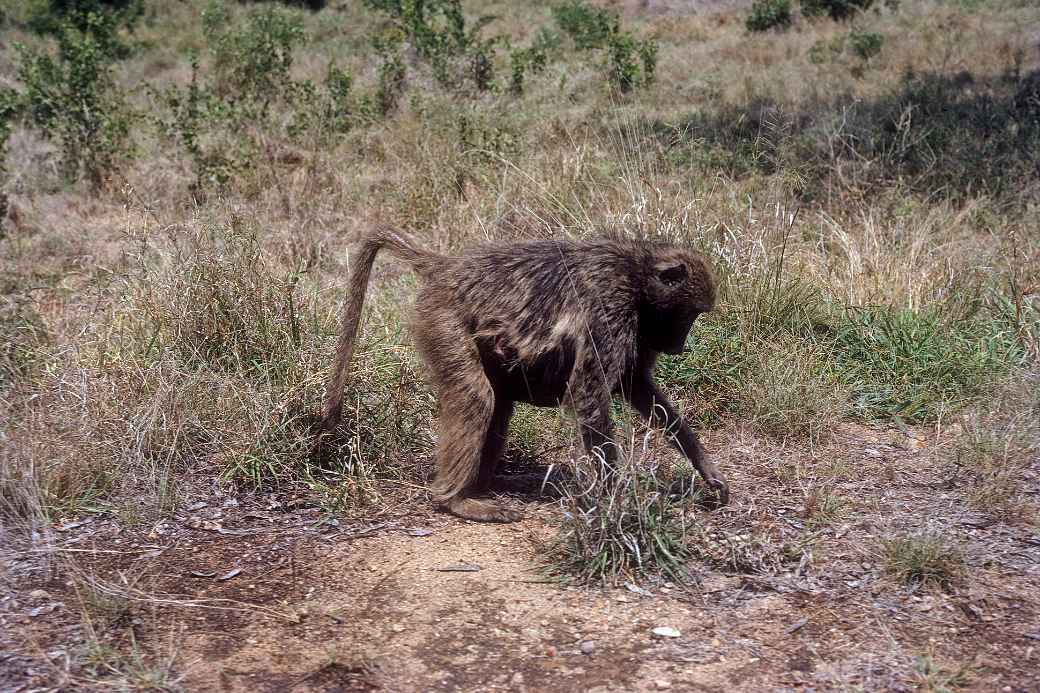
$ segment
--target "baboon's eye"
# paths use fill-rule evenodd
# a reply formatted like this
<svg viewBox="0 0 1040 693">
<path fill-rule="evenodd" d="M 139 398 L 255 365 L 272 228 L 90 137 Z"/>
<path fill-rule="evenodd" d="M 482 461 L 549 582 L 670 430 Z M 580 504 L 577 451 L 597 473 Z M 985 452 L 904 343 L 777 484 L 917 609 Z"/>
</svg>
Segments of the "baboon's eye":
<svg viewBox="0 0 1040 693">
<path fill-rule="evenodd" d="M 679 284 L 686 280 L 687 276 L 687 271 L 686 266 L 680 263 L 676 265 L 662 269 L 659 274 L 660 280 L 668 286 L 674 286 Z"/>
</svg>

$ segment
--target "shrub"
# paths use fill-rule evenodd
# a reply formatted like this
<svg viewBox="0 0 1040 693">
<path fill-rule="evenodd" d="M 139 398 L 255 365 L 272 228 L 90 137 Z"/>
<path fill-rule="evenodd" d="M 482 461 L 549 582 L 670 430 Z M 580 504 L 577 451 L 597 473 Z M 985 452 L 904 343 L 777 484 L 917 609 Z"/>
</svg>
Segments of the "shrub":
<svg viewBox="0 0 1040 693">
<path fill-rule="evenodd" d="M 615 13 L 593 6 L 582 0 L 571 0 L 553 8 L 553 14 L 558 27 L 573 40 L 575 48 L 580 51 L 605 50 L 607 54 L 608 74 L 612 84 L 624 94 L 636 87 L 650 85 L 654 80 L 657 56 L 657 44 L 652 40 L 638 40 L 630 32 L 622 31 L 619 18 Z"/>
<path fill-rule="evenodd" d="M 262 8 L 249 14 L 242 24 L 231 23 L 226 7 L 220 2 L 212 2 L 203 13 L 205 31 L 214 60 L 213 77 L 200 81 L 198 57 L 192 57 L 192 80 L 184 87 L 173 86 L 162 92 L 151 92 L 163 107 L 156 119 L 161 131 L 179 142 L 191 158 L 197 177 L 193 188 L 225 185 L 235 174 L 252 166 L 261 148 L 256 133 L 281 135 L 294 142 L 307 137 L 314 147 L 322 146 L 351 129 L 356 111 L 352 91 L 352 75 L 330 63 L 324 81 L 318 86 L 308 80 L 293 80 L 291 74 L 295 50 L 304 38 L 302 23 L 298 15 L 275 7 Z"/>
<path fill-rule="evenodd" d="M 400 49 L 400 42 L 398 38 L 392 35 L 388 38 L 375 40 L 374 44 L 380 57 L 380 64 L 378 70 L 378 84 L 375 96 L 375 108 L 378 114 L 384 117 L 396 110 L 399 99 L 404 90 L 406 74 L 406 69 Z"/>
<path fill-rule="evenodd" d="M 543 28 L 537 33 L 530 47 L 514 49 L 510 54 L 511 68 L 511 75 L 510 90 L 515 94 L 522 94 L 525 76 L 529 73 L 538 74 L 543 72 L 548 62 L 550 52 L 559 46 L 559 36 Z"/>
<path fill-rule="evenodd" d="M 869 9 L 873 4 L 875 0 L 801 0 L 801 13 L 806 16 L 819 16 L 826 15 L 837 21 L 847 20 L 859 12 Z"/>
<path fill-rule="evenodd" d="M 96 184 L 124 158 L 131 154 L 130 128 L 134 115 L 112 76 L 112 54 L 109 46 L 91 30 L 84 31 L 66 23 L 58 34 L 58 50 L 56 58 L 46 52 L 19 46 L 19 62 L 18 77 L 26 89 L 21 98 L 31 123 L 45 138 L 59 140 L 63 157 L 63 170 L 68 180 L 74 180 L 82 174 Z M 106 21 L 102 15 L 90 14 L 86 20 L 88 29 Z"/>
<path fill-rule="evenodd" d="M 12 89 L 0 88 L 0 239 L 3 239 L 3 228 L 8 209 L 8 198 L 2 188 L 7 180 L 6 156 L 7 152 L 7 140 L 10 135 L 13 123 L 19 112 L 19 101 L 18 94 Z"/>
<path fill-rule="evenodd" d="M 861 59 L 867 61 L 879 54 L 882 48 L 884 41 L 884 35 L 877 32 L 863 31 L 853 29 L 848 36 L 849 45 L 853 53 Z"/>
<path fill-rule="evenodd" d="M 757 0 L 752 6 L 751 11 L 746 19 L 745 24 L 748 31 L 761 32 L 776 28 L 785 29 L 791 25 L 791 7 L 790 0 Z"/>
<path fill-rule="evenodd" d="M 91 34 L 105 53 L 113 57 L 124 57 L 129 49 L 119 36 L 120 27 L 132 30 L 144 12 L 143 0 L 44 0 L 35 5 L 28 21 L 29 27 L 38 33 L 59 37 L 70 27 L 82 33 Z"/>
<path fill-rule="evenodd" d="M 302 21 L 298 16 L 274 7 L 266 7 L 251 13 L 242 27 L 232 26 L 225 6 L 219 0 L 211 3 L 203 13 L 204 31 L 214 58 L 216 92 L 233 100 L 235 105 L 244 111 L 241 115 L 246 118 L 265 118 L 271 103 L 293 92 L 296 84 L 290 77 L 294 49 L 304 40 Z"/>
<path fill-rule="evenodd" d="M 617 15 L 607 10 L 589 4 L 583 0 L 570 0 L 553 8 L 552 12 L 558 27 L 573 40 L 576 48 L 583 51 L 606 47 L 614 36 L 620 32 L 620 21 Z"/>
<path fill-rule="evenodd" d="M 419 55 L 428 61 L 438 82 L 446 87 L 456 87 L 469 80 L 481 91 L 494 89 L 494 60 L 497 47 L 503 40 L 499 37 L 482 38 L 480 34 L 485 26 L 496 18 L 482 15 L 468 28 L 460 0 L 364 0 L 367 6 L 388 15 L 393 25 L 393 31 L 399 34 L 401 40 L 406 40 L 415 48 Z M 396 70 L 397 65 L 384 59 L 384 65 L 389 63 Z"/>
</svg>

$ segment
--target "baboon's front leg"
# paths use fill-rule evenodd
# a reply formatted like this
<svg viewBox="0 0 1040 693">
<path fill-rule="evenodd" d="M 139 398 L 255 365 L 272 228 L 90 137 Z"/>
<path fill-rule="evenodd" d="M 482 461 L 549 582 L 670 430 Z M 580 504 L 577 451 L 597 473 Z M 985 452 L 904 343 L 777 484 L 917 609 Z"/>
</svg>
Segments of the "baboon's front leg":
<svg viewBox="0 0 1040 693">
<path fill-rule="evenodd" d="M 480 467 L 475 487 L 477 491 L 487 491 L 491 484 L 506 446 L 510 419 L 514 409 L 513 401 L 501 398 L 496 398 L 492 419 L 489 425 L 481 456 Z"/>
<path fill-rule="evenodd" d="M 613 434 L 613 422 L 610 412 L 610 389 L 606 384 L 602 367 L 597 363 L 579 363 L 575 367 L 568 384 L 567 395 L 568 403 L 577 420 L 584 449 L 589 456 L 600 458 L 605 462 L 610 470 L 614 469 L 617 456 L 617 449 Z"/>
<path fill-rule="evenodd" d="M 624 392 L 625 396 L 642 417 L 652 425 L 665 431 L 669 440 L 692 464 L 715 494 L 719 505 L 728 504 L 729 495 L 728 486 L 722 474 L 708 458 L 696 434 L 685 422 L 665 395 L 650 378 L 648 374 L 636 378 L 631 388 Z"/>
</svg>

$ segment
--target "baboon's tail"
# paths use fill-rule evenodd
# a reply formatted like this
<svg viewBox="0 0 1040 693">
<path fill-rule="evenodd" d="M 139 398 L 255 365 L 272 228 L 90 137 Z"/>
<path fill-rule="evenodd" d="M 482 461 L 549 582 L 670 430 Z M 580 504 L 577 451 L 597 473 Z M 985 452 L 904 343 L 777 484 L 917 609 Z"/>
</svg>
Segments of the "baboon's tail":
<svg viewBox="0 0 1040 693">
<path fill-rule="evenodd" d="M 390 228 L 380 227 L 368 233 L 361 241 L 359 250 L 351 263 L 346 300 L 343 308 L 340 334 L 333 366 L 327 386 L 326 397 L 320 429 L 321 433 L 329 432 L 338 424 L 341 417 L 344 390 L 360 322 L 366 290 L 375 258 L 380 249 L 386 248 L 391 254 L 404 260 L 415 266 L 421 266 L 439 256 L 420 248 L 407 236 Z"/>
</svg>

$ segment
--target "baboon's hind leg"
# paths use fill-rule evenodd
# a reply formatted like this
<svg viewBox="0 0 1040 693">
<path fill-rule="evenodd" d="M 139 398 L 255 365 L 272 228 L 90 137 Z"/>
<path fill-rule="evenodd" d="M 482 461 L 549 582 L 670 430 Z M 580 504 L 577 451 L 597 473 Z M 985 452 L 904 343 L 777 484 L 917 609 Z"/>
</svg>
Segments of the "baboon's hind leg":
<svg viewBox="0 0 1040 693">
<path fill-rule="evenodd" d="M 476 347 L 463 330 L 447 316 L 431 315 L 417 326 L 416 341 L 429 367 L 440 401 L 440 431 L 437 454 L 437 472 L 432 488 L 433 500 L 437 506 L 465 519 L 489 522 L 513 522 L 522 518 L 521 512 L 472 499 L 495 414 L 495 397 L 480 361 Z"/>
</svg>

